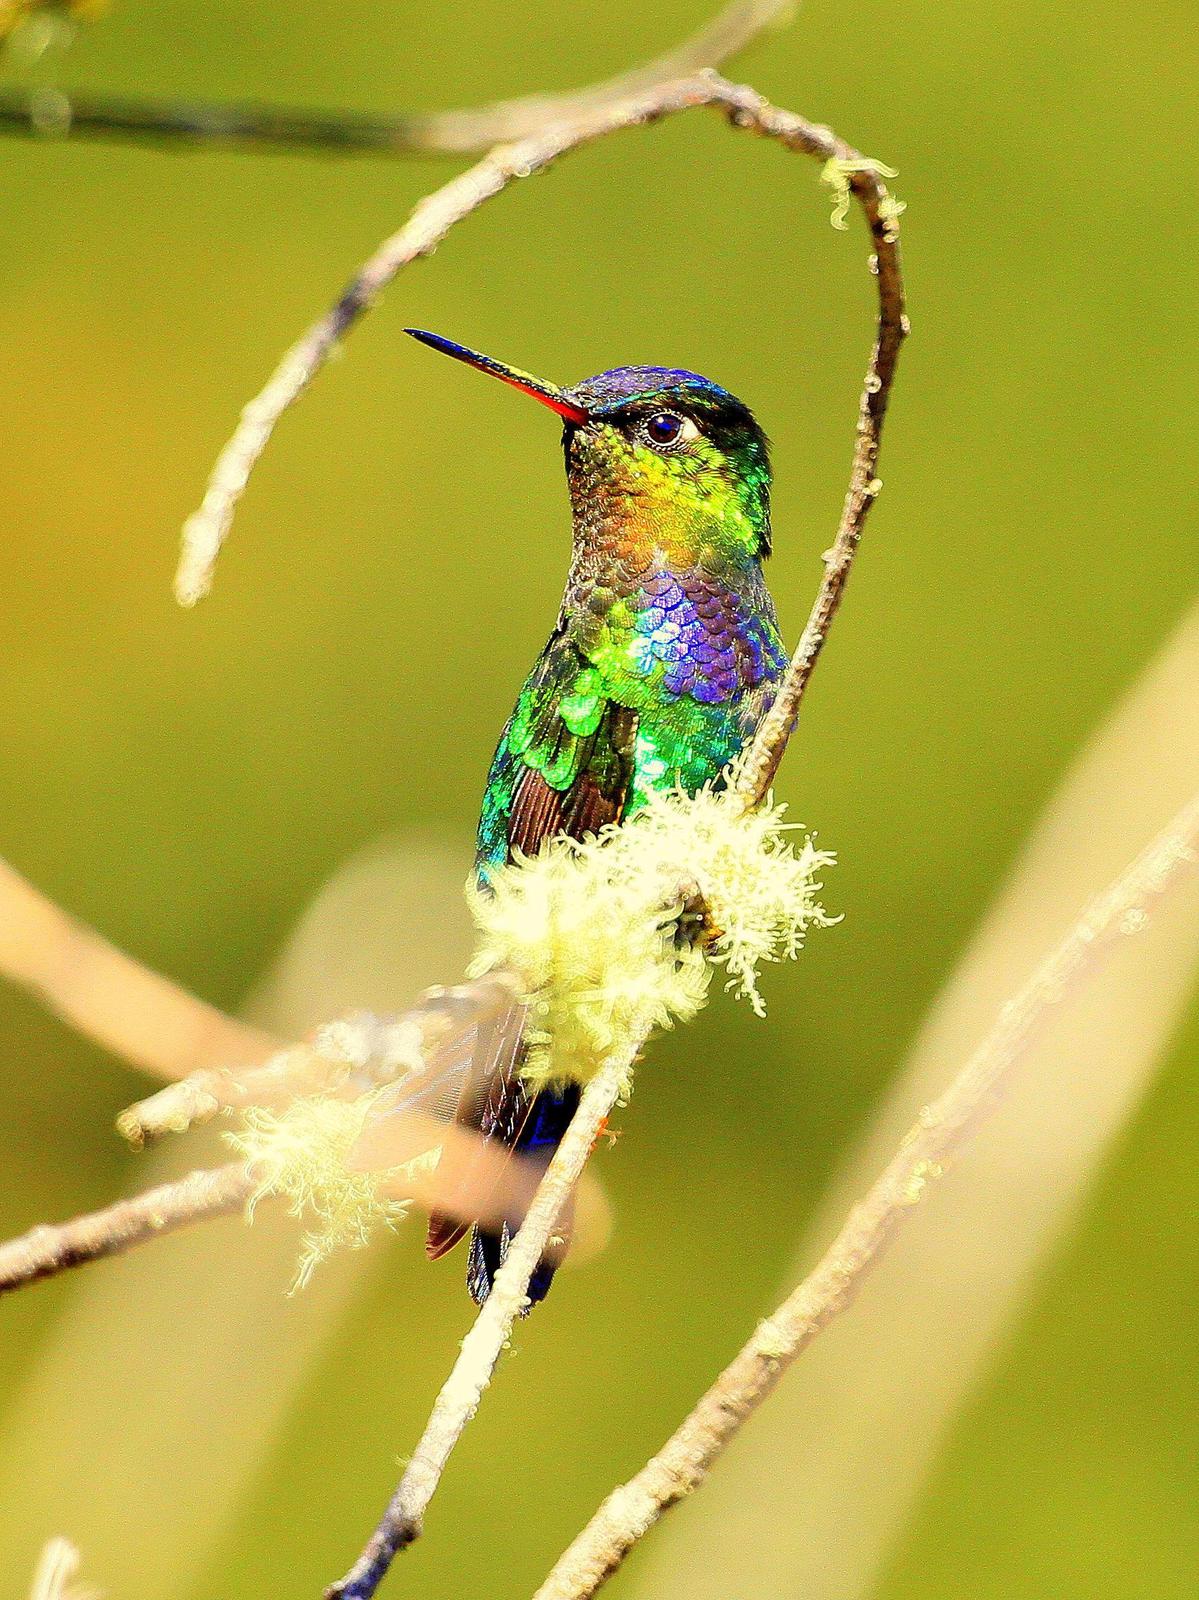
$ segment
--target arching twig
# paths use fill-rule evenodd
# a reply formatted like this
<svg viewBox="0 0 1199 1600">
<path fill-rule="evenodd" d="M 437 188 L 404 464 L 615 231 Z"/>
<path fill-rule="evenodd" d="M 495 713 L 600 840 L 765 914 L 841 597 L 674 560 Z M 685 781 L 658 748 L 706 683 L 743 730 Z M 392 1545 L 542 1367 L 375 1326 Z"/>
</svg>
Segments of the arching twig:
<svg viewBox="0 0 1199 1600">
<path fill-rule="evenodd" d="M 193 604 L 209 591 L 215 563 L 242 492 L 282 413 L 301 396 L 345 335 L 403 267 L 432 250 L 456 224 L 514 181 L 540 171 L 560 156 L 609 133 L 698 107 L 724 109 L 734 126 L 746 128 L 829 163 L 862 205 L 874 242 L 880 311 L 878 335 L 861 404 L 857 448 L 841 528 L 829 558 L 825 583 L 775 711 L 759 735 L 745 776 L 747 795 L 758 799 L 769 783 L 846 580 L 865 519 L 879 487 L 875 473 L 881 431 L 900 344 L 906 332 L 896 226 L 898 208 L 888 194 L 878 168 L 823 127 L 769 105 L 752 90 L 732 84 L 712 73 L 702 73 L 607 104 L 570 124 L 557 124 L 492 153 L 419 204 L 409 221 L 379 248 L 329 311 L 289 350 L 260 394 L 245 407 L 239 427 L 217 460 L 201 508 L 188 520 L 175 591 L 182 604 Z"/>
</svg>

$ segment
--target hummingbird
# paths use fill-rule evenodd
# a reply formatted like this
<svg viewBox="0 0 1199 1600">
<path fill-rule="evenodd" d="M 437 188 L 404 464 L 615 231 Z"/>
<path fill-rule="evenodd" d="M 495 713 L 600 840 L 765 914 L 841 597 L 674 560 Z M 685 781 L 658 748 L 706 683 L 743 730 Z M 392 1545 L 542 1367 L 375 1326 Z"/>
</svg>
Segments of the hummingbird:
<svg viewBox="0 0 1199 1600">
<path fill-rule="evenodd" d="M 716 781 L 755 730 L 772 701 L 787 660 L 762 568 L 771 550 L 769 441 L 747 406 L 719 385 L 687 369 L 624 365 L 564 389 L 430 332 L 406 329 L 417 340 L 531 396 L 560 417 L 572 520 L 571 562 L 559 615 L 502 731 L 487 778 L 477 836 L 476 868 L 481 884 L 517 854 L 532 856 L 557 835 L 581 838 L 633 816 L 653 792 L 678 786 L 689 793 Z M 579 1083 L 533 1088 L 523 1081 L 518 1009 L 477 1036 L 454 1113 L 455 1122 L 535 1163 L 547 1163 L 579 1105 Z M 425 1250 L 436 1260 L 470 1231 L 466 1286 L 482 1305 L 521 1218 L 472 1225 L 448 1210 L 430 1217 Z M 570 1221 L 565 1219 L 553 1254 L 542 1259 L 528 1287 L 530 1305 L 543 1299 L 569 1240 Z"/>
</svg>

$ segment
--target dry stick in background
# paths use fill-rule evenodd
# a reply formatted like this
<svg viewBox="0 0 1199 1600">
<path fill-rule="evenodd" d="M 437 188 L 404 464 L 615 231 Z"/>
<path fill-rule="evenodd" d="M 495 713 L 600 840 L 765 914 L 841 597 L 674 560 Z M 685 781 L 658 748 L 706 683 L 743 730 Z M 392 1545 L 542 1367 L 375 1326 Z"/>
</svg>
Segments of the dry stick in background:
<svg viewBox="0 0 1199 1600">
<path fill-rule="evenodd" d="M 552 121 L 570 121 L 606 102 L 718 64 L 740 51 L 769 26 L 785 23 L 795 9 L 794 0 L 734 0 L 684 43 L 643 66 L 587 88 L 558 95 L 532 95 L 477 108 L 373 118 L 350 113 L 252 105 L 203 103 L 66 93 L 48 88 L 0 90 L 0 134 L 85 137 L 138 143 L 284 149 L 334 155 L 469 154 L 525 136 Z"/>
<path fill-rule="evenodd" d="M 1199 860 L 1199 799 L 1196 795 L 1111 886 L 1089 904 L 1071 930 L 1000 1013 L 992 1029 L 940 1099 L 923 1109 L 897 1152 L 864 1199 L 854 1209 L 818 1266 L 756 1331 L 667 1443 L 632 1480 L 613 1491 L 559 1560 L 533 1600 L 589 1600 L 664 1512 L 698 1488 L 748 1416 L 768 1397 L 784 1371 L 835 1316 L 850 1304 L 867 1269 L 879 1256 L 904 1219 L 977 1123 L 995 1104 L 1032 1039 L 1075 986 L 1096 976 L 1104 952 L 1119 938 L 1145 929 L 1149 910 Z"/>
<path fill-rule="evenodd" d="M 742 788 L 748 807 L 764 797 L 795 724 L 798 708 L 843 592 L 864 523 L 879 487 L 875 474 L 881 431 L 900 345 L 906 331 L 894 205 L 874 164 L 824 129 L 771 106 L 753 91 L 704 74 L 611 104 L 572 128 L 554 128 L 491 155 L 419 206 L 408 225 L 384 244 L 332 312 L 295 346 L 257 401 L 253 402 L 215 472 L 205 503 L 186 531 L 179 597 L 192 601 L 204 593 L 237 498 L 280 413 L 303 391 L 341 335 L 403 265 L 433 247 L 456 222 L 518 177 L 538 171 L 557 156 L 607 133 L 701 105 L 725 109 L 731 122 L 823 160 L 845 198 L 852 192 L 862 205 L 875 245 L 880 320 L 862 397 L 850 484 L 836 540 L 825 558 L 825 571 L 815 604 L 780 691 L 775 712 L 765 720 L 747 751 Z M 591 1081 L 430 1416 L 429 1422 L 379 1526 L 349 1573 L 327 1590 L 328 1600 L 370 1600 L 397 1553 L 415 1540 L 450 1453 L 478 1406 L 526 1297 L 528 1282 L 599 1134 L 619 1097 L 631 1060 L 610 1061 Z"/>
</svg>

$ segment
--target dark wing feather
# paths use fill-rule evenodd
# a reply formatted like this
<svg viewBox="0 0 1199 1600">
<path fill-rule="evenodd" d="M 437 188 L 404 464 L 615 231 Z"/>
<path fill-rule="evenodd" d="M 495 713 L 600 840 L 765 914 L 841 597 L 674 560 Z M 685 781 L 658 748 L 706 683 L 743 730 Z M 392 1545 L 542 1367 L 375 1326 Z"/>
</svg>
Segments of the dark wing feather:
<svg viewBox="0 0 1199 1600">
<path fill-rule="evenodd" d="M 547 783 L 542 773 L 530 767 L 524 767 L 515 783 L 507 833 L 509 854 L 519 853 L 530 856 L 536 854 L 544 841 L 562 831 L 566 794 Z"/>
</svg>

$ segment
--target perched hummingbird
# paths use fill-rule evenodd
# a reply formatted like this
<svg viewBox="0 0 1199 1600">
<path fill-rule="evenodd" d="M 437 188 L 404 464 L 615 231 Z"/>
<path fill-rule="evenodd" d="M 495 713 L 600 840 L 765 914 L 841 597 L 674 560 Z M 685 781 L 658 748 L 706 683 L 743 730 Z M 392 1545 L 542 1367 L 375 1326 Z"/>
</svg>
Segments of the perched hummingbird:
<svg viewBox="0 0 1199 1600">
<path fill-rule="evenodd" d="M 725 389 L 685 369 L 620 366 L 565 390 L 431 333 L 409 329 L 413 337 L 530 395 L 560 415 L 573 525 L 572 560 L 558 619 L 501 735 L 487 781 L 477 839 L 477 870 L 482 880 L 517 851 L 530 856 L 556 835 L 582 837 L 634 814 L 652 792 L 678 785 L 690 793 L 719 776 L 767 711 L 787 660 L 761 566 L 771 549 L 768 440 L 748 408 Z M 578 1106 L 579 1085 L 530 1090 L 521 1079 L 520 1016 L 514 1012 L 477 1041 L 454 1120 L 532 1160 L 547 1162 Z M 519 1216 L 497 1231 L 476 1223 L 470 1237 L 467 1284 L 477 1303 L 485 1301 Z M 426 1251 L 434 1260 L 457 1243 L 470 1225 L 450 1214 L 431 1216 Z M 561 1253 L 542 1260 L 528 1288 L 531 1303 L 544 1299 Z"/>
</svg>

